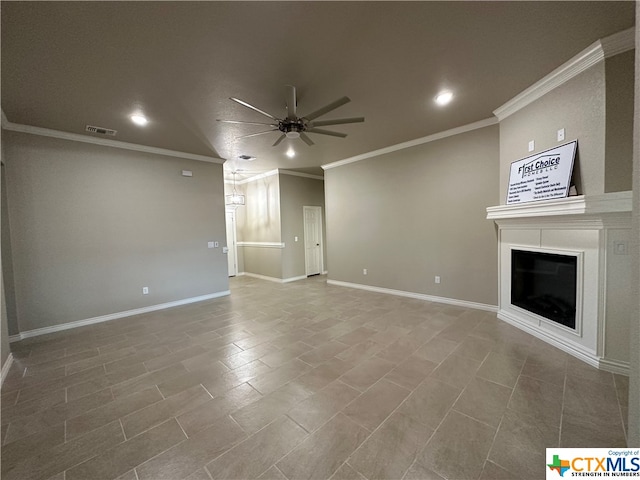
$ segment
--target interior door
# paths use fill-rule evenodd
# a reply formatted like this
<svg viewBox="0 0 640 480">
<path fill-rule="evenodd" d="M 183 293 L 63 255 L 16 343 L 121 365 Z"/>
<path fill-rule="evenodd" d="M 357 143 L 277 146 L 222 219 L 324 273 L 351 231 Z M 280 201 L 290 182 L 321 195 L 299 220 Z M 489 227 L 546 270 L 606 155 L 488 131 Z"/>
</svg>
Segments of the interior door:
<svg viewBox="0 0 640 480">
<path fill-rule="evenodd" d="M 316 275 L 322 273 L 323 262 L 322 247 L 322 208 L 314 206 L 303 206 L 304 224 L 305 252 L 305 267 L 307 276 Z"/>
<path fill-rule="evenodd" d="M 228 267 L 229 276 L 232 277 L 237 275 L 237 256 L 236 233 L 236 223 L 235 210 L 227 210 L 225 214 L 226 224 L 227 245 Z"/>
</svg>

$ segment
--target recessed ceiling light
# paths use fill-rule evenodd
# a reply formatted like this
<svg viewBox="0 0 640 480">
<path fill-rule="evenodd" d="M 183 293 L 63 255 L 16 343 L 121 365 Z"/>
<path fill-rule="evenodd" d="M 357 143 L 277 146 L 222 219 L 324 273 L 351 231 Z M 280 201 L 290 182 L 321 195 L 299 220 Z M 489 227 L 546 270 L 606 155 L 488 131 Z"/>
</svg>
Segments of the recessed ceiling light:
<svg viewBox="0 0 640 480">
<path fill-rule="evenodd" d="M 295 155 L 295 151 L 291 147 L 287 150 L 286 154 L 289 158 L 293 158 Z"/>
<path fill-rule="evenodd" d="M 440 93 L 435 97 L 436 104 L 443 106 L 447 104 L 451 101 L 453 97 L 453 93 L 449 91 L 444 91 Z"/>
<path fill-rule="evenodd" d="M 148 123 L 148 119 L 144 116 L 140 114 L 134 114 L 130 116 L 130 119 L 136 124 L 140 126 L 144 126 Z"/>
</svg>

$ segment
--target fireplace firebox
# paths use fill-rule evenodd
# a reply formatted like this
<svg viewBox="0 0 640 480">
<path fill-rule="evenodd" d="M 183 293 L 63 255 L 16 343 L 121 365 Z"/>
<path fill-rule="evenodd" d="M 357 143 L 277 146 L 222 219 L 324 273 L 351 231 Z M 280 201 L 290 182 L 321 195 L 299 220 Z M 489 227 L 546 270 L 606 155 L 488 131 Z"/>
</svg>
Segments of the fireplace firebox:
<svg viewBox="0 0 640 480">
<path fill-rule="evenodd" d="M 511 254 L 511 304 L 572 329 L 576 329 L 577 269 L 577 257 L 572 255 L 564 255 L 535 251 L 512 249 Z"/>
</svg>

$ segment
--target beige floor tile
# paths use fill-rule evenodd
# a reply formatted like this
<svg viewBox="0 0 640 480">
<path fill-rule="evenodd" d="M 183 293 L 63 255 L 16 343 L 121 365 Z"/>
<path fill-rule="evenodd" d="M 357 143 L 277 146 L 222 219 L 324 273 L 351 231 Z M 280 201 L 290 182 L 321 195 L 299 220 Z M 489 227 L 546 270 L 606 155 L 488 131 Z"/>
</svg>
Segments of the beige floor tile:
<svg viewBox="0 0 640 480">
<path fill-rule="evenodd" d="M 272 368 L 277 368 L 310 351 L 312 347 L 302 342 L 296 342 L 291 345 L 280 350 L 261 357 L 261 362 Z"/>
<path fill-rule="evenodd" d="M 122 369 L 96 377 L 90 380 L 67 387 L 67 400 L 69 401 L 91 394 L 134 378 L 148 373 L 146 369 L 142 363 L 137 363 Z"/>
<path fill-rule="evenodd" d="M 20 418 L 10 423 L 5 442 L 10 443 L 18 439 L 41 431 L 56 425 L 63 424 L 66 420 L 92 410 L 113 401 L 113 396 L 108 388 L 90 395 L 64 403 L 60 403 L 52 407 L 29 416 Z"/>
<path fill-rule="evenodd" d="M 338 412 L 360 395 L 360 392 L 339 381 L 335 381 L 323 389 L 299 403 L 286 414 L 309 432 L 316 430 Z"/>
<path fill-rule="evenodd" d="M 579 416 L 563 415 L 560 444 L 560 448 L 622 448 L 627 446 L 624 430 L 621 422 L 610 424 L 595 424 L 585 420 Z"/>
<path fill-rule="evenodd" d="M 555 366 L 555 365 L 550 366 L 546 364 L 539 363 L 530 359 L 530 356 L 525 362 L 520 375 L 522 375 L 557 385 L 560 388 L 564 388 L 565 376 L 566 369 L 564 365 Z"/>
<path fill-rule="evenodd" d="M 410 467 L 410 468 L 407 472 L 403 478 L 403 480 L 446 480 L 432 470 L 416 462 Z"/>
<path fill-rule="evenodd" d="M 359 344 L 365 341 L 370 337 L 377 333 L 377 331 L 373 329 L 366 327 L 358 327 L 352 331 L 336 338 L 336 340 L 344 344 L 350 345 L 354 345 Z"/>
<path fill-rule="evenodd" d="M 363 476 L 351 467 L 348 463 L 344 463 L 330 478 L 329 480 L 367 480 Z"/>
<path fill-rule="evenodd" d="M 463 479 L 475 479 L 480 475 L 496 431 L 496 429 L 451 410 L 428 443 L 423 452 L 417 457 L 417 461 L 421 464 L 446 478 Z"/>
<path fill-rule="evenodd" d="M 200 369 L 177 376 L 171 378 L 158 384 L 157 385 L 163 396 L 167 397 L 175 395 L 195 386 L 201 385 L 221 376 L 229 371 L 228 367 L 217 360 L 204 369 Z"/>
<path fill-rule="evenodd" d="M 513 357 L 494 352 L 491 352 L 482 364 L 476 374 L 477 376 L 506 386 L 511 388 L 515 386 L 518 378 L 525 362 L 523 358 Z"/>
<path fill-rule="evenodd" d="M 330 360 L 308 371 L 295 379 L 295 382 L 298 383 L 311 391 L 316 392 L 323 388 L 347 372 L 351 370 L 352 364 L 334 357 Z"/>
<path fill-rule="evenodd" d="M 538 418 L 525 415 L 511 410 L 507 410 L 501 423 L 488 459 L 510 472 L 516 472 L 524 478 L 540 479 L 545 477 L 545 448 L 558 448 L 559 434 L 558 425 L 548 424 Z"/>
<path fill-rule="evenodd" d="M 417 387 L 405 402 L 401 406 L 398 411 L 407 415 L 417 421 L 434 429 L 436 429 L 451 408 L 462 391 L 462 389 L 444 383 L 434 379 L 429 378 Z"/>
<path fill-rule="evenodd" d="M 24 480 L 30 478 L 47 478 L 59 473 L 124 441 L 124 436 L 119 422 L 115 421 L 99 428 L 85 435 L 72 440 L 26 458 L 13 465 L 6 465 L 2 461 L 2 479 L 7 480 Z"/>
<path fill-rule="evenodd" d="M 137 475 L 139 480 L 173 480 L 185 477 L 192 474 L 242 440 L 246 436 L 240 427 L 227 416 L 219 418 L 216 423 L 149 460 L 136 468 Z"/>
<path fill-rule="evenodd" d="M 364 440 L 368 436 L 368 432 L 342 414 L 338 414 L 322 427 L 312 434 L 284 458 L 277 463 L 278 469 L 291 479 L 316 479 L 320 480 L 329 478 Z"/>
<path fill-rule="evenodd" d="M 353 421 L 371 431 L 378 427 L 400 404 L 409 394 L 409 390 L 394 384 L 383 379 L 374 385 L 346 407 L 342 412 Z"/>
<path fill-rule="evenodd" d="M 222 363 L 230 369 L 234 369 L 247 364 L 262 357 L 280 351 L 276 347 L 270 344 L 262 344 L 247 350 L 245 350 L 222 359 Z"/>
<path fill-rule="evenodd" d="M 611 386 L 615 386 L 613 374 L 609 372 L 595 368 L 573 357 L 568 357 L 567 364 L 567 377 L 574 377 Z"/>
<path fill-rule="evenodd" d="M 59 424 L 49 428 L 7 444 L 2 447 L 2 472 L 11 466 L 16 465 L 23 459 L 34 456 L 55 446 L 64 443 L 65 439 L 64 424 Z"/>
<path fill-rule="evenodd" d="M 154 403 L 161 401 L 163 398 L 159 391 L 154 386 L 148 389 L 125 397 L 121 397 L 115 400 L 95 409 L 78 416 L 72 418 L 66 422 L 66 436 L 67 440 L 77 437 L 109 423 L 122 417 L 130 413 L 134 412 Z"/>
<path fill-rule="evenodd" d="M 349 460 L 349 464 L 368 479 L 400 479 L 412 464 L 417 453 L 421 451 L 433 433 L 433 429 L 415 421 L 403 413 L 394 413 L 362 444 Z"/>
<path fill-rule="evenodd" d="M 129 380 L 118 383 L 111 388 L 113 395 L 117 398 L 125 396 L 148 389 L 174 378 L 180 377 L 188 373 L 184 365 L 178 364 L 169 366 L 153 372 L 137 376 Z"/>
<path fill-rule="evenodd" d="M 361 391 L 365 391 L 372 385 L 394 368 L 396 364 L 375 356 L 367 359 L 340 377 L 341 381 L 354 388 Z"/>
<path fill-rule="evenodd" d="M 176 416 L 179 422 L 186 434 L 190 437 L 213 424 L 218 419 L 244 407 L 262 398 L 261 394 L 259 393 L 248 384 L 244 383 L 213 399 L 207 401 L 201 405 Z"/>
<path fill-rule="evenodd" d="M 234 388 L 259 376 L 271 371 L 272 369 L 258 360 L 256 360 L 210 380 L 203 381 L 202 384 L 209 392 L 214 397 L 222 395 Z"/>
<path fill-rule="evenodd" d="M 438 367 L 431 373 L 430 377 L 444 382 L 457 387 L 464 388 L 471 380 L 482 363 L 473 359 L 455 355 L 450 355 L 440 363 Z"/>
<path fill-rule="evenodd" d="M 173 417 L 177 417 L 182 414 L 190 411 L 210 401 L 211 397 L 201 385 L 197 385 L 189 389 L 143 408 L 121 418 L 121 420 L 126 437 L 131 438 L 155 426 L 160 424 Z"/>
<path fill-rule="evenodd" d="M 245 479 L 258 477 L 288 453 L 297 445 L 305 439 L 307 435 L 303 429 L 290 419 L 283 416 L 207 465 L 206 468 L 213 479 Z"/>
<path fill-rule="evenodd" d="M 149 459 L 186 439 L 186 437 L 177 423 L 175 419 L 171 419 L 121 444 L 66 471 L 64 480 L 107 479 L 113 479 L 124 474 Z"/>
<path fill-rule="evenodd" d="M 244 431 L 250 434 L 254 433 L 270 423 L 278 417 L 284 414 L 299 402 L 310 396 L 311 393 L 305 388 L 294 382 L 292 382 L 236 411 L 231 414 L 232 418 L 242 427 Z"/>
<path fill-rule="evenodd" d="M 454 351 L 454 354 L 467 357 L 482 362 L 487 356 L 495 345 L 495 341 L 491 340 L 479 338 L 472 336 L 466 336 L 464 339 Z"/>
<path fill-rule="evenodd" d="M 258 477 L 258 480 L 288 480 L 286 476 L 275 466 L 270 467 L 268 470 Z"/>
<path fill-rule="evenodd" d="M 425 340 L 419 336 L 404 335 L 400 337 L 380 352 L 376 354 L 377 357 L 382 358 L 394 364 L 397 364 L 403 361 L 425 343 Z"/>
<path fill-rule="evenodd" d="M 611 408 L 617 401 L 617 393 L 614 385 L 604 384 L 582 378 L 568 376 L 566 382 L 564 397 L 564 403 L 563 416 L 571 416 L 582 422 L 589 423 L 606 427 L 612 425 L 621 426 L 621 417 L 618 409 Z"/>
<path fill-rule="evenodd" d="M 384 344 L 378 343 L 370 339 L 355 345 L 336 355 L 335 357 L 350 363 L 357 364 L 374 355 L 386 347 Z"/>
<path fill-rule="evenodd" d="M 333 357 L 349 348 L 349 346 L 336 341 L 330 341 L 319 346 L 298 358 L 308 364 L 313 366 L 317 366 L 329 360 Z"/>
<path fill-rule="evenodd" d="M 168 355 L 152 359 L 144 362 L 145 367 L 151 372 L 162 369 L 163 368 L 202 354 L 207 353 L 207 351 L 203 346 L 195 345 L 177 351 Z"/>
<path fill-rule="evenodd" d="M 510 472 L 490 461 L 486 461 L 481 475 L 478 480 L 517 480 L 523 477 L 521 474 L 514 474 Z"/>
<path fill-rule="evenodd" d="M 459 343 L 453 341 L 441 339 L 432 339 L 415 351 L 414 355 L 438 364 L 451 354 L 459 345 Z"/>
<path fill-rule="evenodd" d="M 509 402 L 509 408 L 518 412 L 534 417 L 538 418 L 551 425 L 559 426 L 563 402 L 563 390 L 556 385 L 531 378 L 530 377 L 520 376 L 514 389 L 513 394 Z"/>
<path fill-rule="evenodd" d="M 436 368 L 437 364 L 434 363 L 416 356 L 410 356 L 387 374 L 384 378 L 408 389 L 411 390 L 415 389 L 423 380 L 429 376 L 432 371 Z"/>
<path fill-rule="evenodd" d="M 211 478 L 206 469 L 202 468 L 197 470 L 187 477 L 186 476 L 185 480 L 211 480 Z M 137 480 L 135 478 L 131 480 Z"/>
<path fill-rule="evenodd" d="M 497 428 L 505 411 L 512 393 L 512 389 L 477 377 L 470 382 L 454 405 L 453 409 L 477 420 Z"/>
<path fill-rule="evenodd" d="M 290 362 L 248 381 L 252 387 L 256 388 L 261 394 L 265 395 L 274 391 L 287 383 L 303 374 L 313 368 L 298 359 L 295 359 Z"/>
</svg>

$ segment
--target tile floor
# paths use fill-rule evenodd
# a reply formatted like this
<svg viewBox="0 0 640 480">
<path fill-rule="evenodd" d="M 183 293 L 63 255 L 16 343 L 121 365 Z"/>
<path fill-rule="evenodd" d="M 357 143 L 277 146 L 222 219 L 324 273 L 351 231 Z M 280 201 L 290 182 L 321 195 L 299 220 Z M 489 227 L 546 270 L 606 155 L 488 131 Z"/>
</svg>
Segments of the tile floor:
<svg viewBox="0 0 640 480">
<path fill-rule="evenodd" d="M 205 479 L 504 479 L 545 478 L 544 447 L 625 447 L 628 379 L 595 369 L 496 319 L 492 313 L 326 285 L 323 276 L 283 285 L 242 277 L 231 280 L 232 296 L 29 339 L 12 345 L 15 361 L 2 389 L 2 479 L 48 479 L 63 480 L 92 479 L 150 480 Z"/>
</svg>

